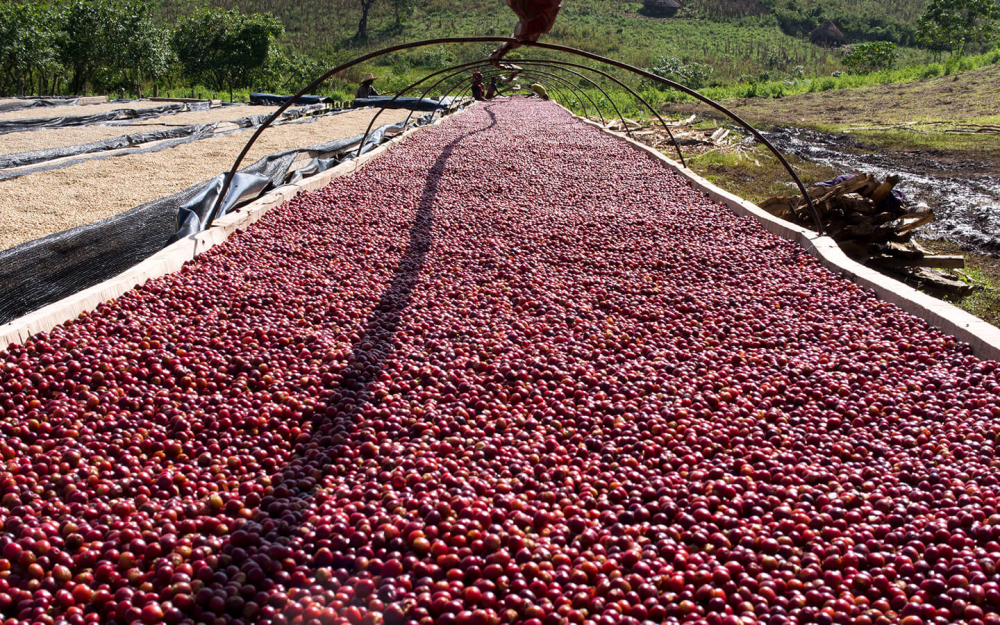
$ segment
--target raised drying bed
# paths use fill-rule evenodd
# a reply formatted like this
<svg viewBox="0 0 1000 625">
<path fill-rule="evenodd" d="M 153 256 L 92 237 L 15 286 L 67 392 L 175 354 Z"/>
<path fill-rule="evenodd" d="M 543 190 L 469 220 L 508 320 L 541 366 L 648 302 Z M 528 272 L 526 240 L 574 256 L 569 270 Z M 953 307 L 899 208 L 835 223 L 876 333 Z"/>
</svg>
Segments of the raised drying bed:
<svg viewBox="0 0 1000 625">
<path fill-rule="evenodd" d="M 52 107 L 43 107 L 24 109 L 0 113 L 0 121 L 7 121 L 25 119 L 40 119 L 81 115 L 92 115 L 122 109 L 132 109 L 136 110 L 159 107 L 169 103 L 156 101 L 143 100 L 139 101 L 113 102 L 101 104 L 72 105 Z"/>
<path fill-rule="evenodd" d="M 93 158 L 71 166 L 0 181 L 0 249 L 6 249 L 27 241 L 111 216 L 152 200 L 172 194 L 227 170 L 250 136 L 246 131 L 197 141 L 154 153 L 125 155 L 107 159 Z M 372 110 L 358 110 L 306 122 L 281 125 L 267 129 L 244 162 L 251 163 L 265 155 L 283 150 L 302 147 L 362 134 L 374 114 Z M 390 111 L 380 116 L 378 124 L 404 120 L 409 111 Z"/>
</svg>

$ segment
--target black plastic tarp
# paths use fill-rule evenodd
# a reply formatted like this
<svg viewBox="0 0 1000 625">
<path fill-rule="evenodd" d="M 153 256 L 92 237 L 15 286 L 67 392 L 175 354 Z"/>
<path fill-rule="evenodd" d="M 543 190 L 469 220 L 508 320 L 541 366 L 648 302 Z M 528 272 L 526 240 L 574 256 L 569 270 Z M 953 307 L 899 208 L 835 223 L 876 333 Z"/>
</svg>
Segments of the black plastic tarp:
<svg viewBox="0 0 1000 625">
<path fill-rule="evenodd" d="M 256 105 L 279 106 L 288 101 L 293 96 L 262 93 L 254 93 L 249 96 L 251 104 Z M 295 103 L 302 105 L 329 104 L 334 103 L 333 99 L 325 96 L 310 95 L 306 95 L 299 98 Z"/>
<path fill-rule="evenodd" d="M 227 174 L 220 174 L 207 185 L 198 195 L 179 207 L 175 220 L 176 231 L 171 241 L 178 240 L 204 230 L 209 215 L 217 201 Z M 261 174 L 238 172 L 233 178 L 224 200 L 216 213 L 220 216 L 225 214 L 233 207 L 259 196 L 271 183 L 270 178 Z"/>
<path fill-rule="evenodd" d="M 368 107 L 399 109 L 407 109 L 419 111 L 433 111 L 441 109 L 448 108 L 446 104 L 427 98 L 401 97 L 392 102 L 394 96 L 377 96 L 369 98 L 358 98 L 354 100 L 354 104 L 355 108 Z"/>
</svg>

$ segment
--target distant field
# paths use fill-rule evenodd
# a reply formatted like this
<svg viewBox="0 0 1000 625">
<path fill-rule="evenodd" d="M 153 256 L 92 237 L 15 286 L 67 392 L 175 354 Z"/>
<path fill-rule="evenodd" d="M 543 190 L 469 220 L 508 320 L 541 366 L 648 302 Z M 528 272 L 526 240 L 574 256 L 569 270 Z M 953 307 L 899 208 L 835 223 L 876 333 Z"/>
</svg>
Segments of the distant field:
<svg viewBox="0 0 1000 625">
<path fill-rule="evenodd" d="M 654 66 L 661 56 L 673 56 L 714 66 L 713 81 L 722 84 L 767 74 L 779 77 L 801 71 L 808 75 L 827 75 L 840 68 L 839 52 L 812 46 L 806 38 L 783 33 L 770 5 L 786 6 L 789 0 L 692 0 L 678 17 L 661 19 L 641 15 L 641 2 L 619 2 L 603 0 L 576 0 L 564 3 L 556 25 L 545 40 L 608 55 L 642 67 Z M 460 12 L 450 0 L 417 0 L 413 15 L 400 28 L 395 26 L 390 2 L 376 5 L 368 45 L 355 45 L 350 40 L 356 31 L 359 14 L 356 3 L 345 0 L 304 0 L 280 3 L 274 0 L 162 0 L 161 20 L 167 23 L 203 4 L 254 11 L 272 11 L 286 26 L 286 41 L 302 51 L 333 61 L 349 58 L 366 51 L 404 41 L 451 36 L 509 36 L 516 19 L 503 0 L 471 0 L 462 4 Z M 876 2 L 872 0 L 821 0 L 830 14 L 856 14 L 889 20 L 894 24 L 911 25 L 923 10 L 924 0 L 905 0 L 901 2 Z M 491 46 L 471 46 L 464 49 L 428 50 L 398 55 L 404 64 L 430 67 L 462 59 L 479 58 Z M 906 47 L 901 51 L 903 63 L 927 61 L 930 54 Z M 797 0 L 802 11 L 819 0 Z"/>
<path fill-rule="evenodd" d="M 958 74 L 896 84 L 876 85 L 862 88 L 804 94 L 777 99 L 747 100 L 736 104 L 736 111 L 753 119 L 770 124 L 791 125 L 797 124 L 841 130 L 853 127 L 892 125 L 914 122 L 981 123 L 996 123 L 1000 112 L 1000 64 Z"/>
</svg>

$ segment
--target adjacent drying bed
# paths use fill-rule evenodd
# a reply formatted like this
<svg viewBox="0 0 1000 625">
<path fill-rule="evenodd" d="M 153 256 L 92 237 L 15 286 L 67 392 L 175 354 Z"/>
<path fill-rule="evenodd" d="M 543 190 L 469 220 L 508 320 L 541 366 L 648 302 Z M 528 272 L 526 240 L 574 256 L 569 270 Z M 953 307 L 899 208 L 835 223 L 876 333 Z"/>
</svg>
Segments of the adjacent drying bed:
<svg viewBox="0 0 1000 625">
<path fill-rule="evenodd" d="M 128 132 L 141 132 L 130 128 L 141 127 L 145 130 L 152 130 L 157 127 L 168 126 L 177 126 L 232 121 L 251 116 L 268 115 L 276 111 L 279 107 L 263 106 L 227 106 L 214 108 L 204 111 L 193 111 L 147 120 L 138 120 L 127 125 Z"/>
<path fill-rule="evenodd" d="M 62 128 L 46 129 L 22 132 L 17 132 L 0 135 L 0 154 L 11 154 L 67 146 L 73 146 L 156 129 L 157 127 L 144 127 L 95 125 Z"/>
<path fill-rule="evenodd" d="M 246 117 L 273 113 L 279 107 L 247 106 L 228 106 L 208 110 L 175 114 L 151 120 L 138 120 L 129 124 L 110 126 L 101 125 L 37 130 L 0 135 L 0 154 L 8 154 L 66 146 L 73 146 L 131 134 L 142 133 L 162 129 L 168 126 L 181 126 L 231 121 Z"/>
<path fill-rule="evenodd" d="M 122 109 L 141 109 L 159 107 L 169 104 L 170 102 L 141 100 L 140 101 L 112 102 L 102 104 L 72 105 L 49 107 L 30 108 L 0 113 L 0 120 L 7 121 L 23 119 L 38 119 L 69 116 L 86 115 L 92 115 Z"/>
<path fill-rule="evenodd" d="M 152 200 L 167 196 L 213 177 L 228 168 L 250 136 L 243 132 L 192 142 L 158 152 L 92 159 L 71 166 L 0 181 L 0 249 L 6 249 L 23 242 L 111 216 Z M 336 139 L 361 135 L 374 115 L 373 110 L 359 110 L 321 118 L 311 122 L 286 124 L 274 127 L 264 133 L 247 158 L 248 163 L 274 152 L 318 144 Z M 402 121 L 409 111 L 389 110 L 379 117 L 378 124 Z"/>
<path fill-rule="evenodd" d="M 1000 431 L 1000 387 L 995 362 L 980 362 L 964 347 L 823 268 L 801 249 L 707 199 L 657 162 L 547 103 L 517 100 L 481 106 L 413 137 L 357 173 L 290 202 L 170 276 L 158 279 L 26 345 L 0 354 L 0 454 L 0 613 L 23 621 L 378 625 L 589 625 L 791 623 L 997 623 L 1000 524 L 994 445 Z"/>
</svg>

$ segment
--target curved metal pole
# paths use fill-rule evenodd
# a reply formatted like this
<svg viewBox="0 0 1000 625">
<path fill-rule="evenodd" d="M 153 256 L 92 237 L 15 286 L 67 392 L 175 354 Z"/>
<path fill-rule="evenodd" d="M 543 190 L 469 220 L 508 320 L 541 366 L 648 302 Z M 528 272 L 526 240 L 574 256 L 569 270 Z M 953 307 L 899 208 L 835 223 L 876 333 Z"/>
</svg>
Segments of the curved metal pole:
<svg viewBox="0 0 1000 625">
<path fill-rule="evenodd" d="M 461 74 L 465 74 L 465 69 L 454 72 L 442 78 L 431 85 L 421 94 L 420 99 L 422 100 L 436 87 L 443 82 Z M 412 109 L 404 121 L 404 130 L 408 125 L 410 120 L 414 112 Z M 414 87 L 418 83 L 414 83 L 404 89 L 403 88 L 403 93 Z M 487 64 L 491 63 L 485 62 Z"/>
<path fill-rule="evenodd" d="M 517 42 L 514 38 L 485 36 L 483 37 L 461 37 L 441 38 L 407 43 L 385 48 L 357 57 L 330 70 L 306 86 L 290 98 L 275 111 L 254 133 L 238 156 L 228 174 L 224 176 L 222 188 L 209 216 L 206 229 L 212 225 L 218 210 L 227 194 L 233 179 L 246 155 L 259 137 L 280 115 L 303 96 L 311 92 L 333 75 L 371 59 L 395 52 L 415 48 L 452 43 L 508 43 L 516 46 Z"/>
<path fill-rule="evenodd" d="M 517 63 L 529 63 L 554 69 L 558 69 L 574 75 L 586 81 L 600 92 L 610 104 L 622 123 L 622 125 L 628 135 L 632 138 L 632 131 L 628 127 L 623 116 L 614 101 L 606 91 L 595 81 L 585 75 L 565 67 L 556 66 L 539 59 L 518 59 Z M 421 94 L 420 98 L 422 99 L 427 97 L 431 90 L 439 84 L 462 72 L 458 71 L 435 83 L 429 87 Z M 408 124 L 413 112 L 411 111 L 404 123 L 404 129 Z M 598 70 L 591 70 L 599 74 L 607 76 L 605 73 Z"/>
<path fill-rule="evenodd" d="M 564 67 L 560 67 L 532 59 L 524 60 L 519 60 L 519 62 L 558 69 L 578 77 L 594 87 L 602 94 L 612 107 L 621 120 L 628 135 L 631 137 L 632 133 L 625 122 L 623 117 L 614 102 L 609 95 L 597 82 L 582 74 L 573 70 Z M 603 115 L 601 115 L 602 121 L 604 121 Z"/>
<path fill-rule="evenodd" d="M 536 69 L 526 71 L 522 69 L 521 73 L 528 75 L 529 71 L 533 75 L 544 77 L 557 81 L 561 84 L 565 85 L 580 103 L 586 116 L 586 104 L 580 96 L 581 96 L 593 106 L 602 122 L 606 123 L 602 113 L 590 96 L 578 86 L 566 79 L 552 73 Z M 491 76 L 498 72 L 490 72 Z"/>
<path fill-rule="evenodd" d="M 785 158 L 763 135 L 744 120 L 722 105 L 700 94 L 694 90 L 631 65 L 595 54 L 566 46 L 536 42 L 524 42 L 523 45 L 567 53 L 576 55 L 632 72 L 641 76 L 685 93 L 725 114 L 744 128 L 771 151 L 794 180 L 809 207 L 818 234 L 824 234 L 821 218 L 807 190 L 794 170 Z"/>
<path fill-rule="evenodd" d="M 558 76 L 538 69 L 526 70 L 522 70 L 518 73 L 531 77 L 536 77 L 552 79 L 567 87 L 584 109 L 584 114 L 586 114 L 586 105 L 584 101 L 580 96 L 581 95 L 594 107 L 602 121 L 605 121 L 603 115 L 591 97 L 584 91 L 564 78 Z M 508 70 L 486 70 L 483 75 L 494 75 Z M 456 89 L 453 87 L 449 94 Z"/>
<path fill-rule="evenodd" d="M 558 61 L 545 61 L 546 63 L 558 65 L 568 65 L 594 71 L 603 75 L 617 84 L 628 92 L 648 109 L 657 119 L 667 133 L 676 150 L 682 166 L 687 167 L 685 160 L 680 147 L 667 124 L 651 104 L 636 92 L 619 80 L 610 75 L 582 65 Z M 529 64 L 536 64 L 518 58 L 518 63 Z M 622 118 L 623 126 L 627 131 L 628 127 Z"/>
<path fill-rule="evenodd" d="M 441 73 L 448 71 L 457 67 L 462 67 L 468 69 L 475 67 L 492 65 L 488 60 L 484 60 L 444 69 L 426 76 L 396 93 L 394 97 L 387 102 L 383 103 L 379 110 L 370 121 L 362 138 L 357 150 L 356 157 L 360 157 L 365 146 L 369 135 L 376 121 L 389 106 L 404 94 L 421 83 Z M 576 96 L 580 103 L 586 114 L 586 106 L 580 98 Z M 490 73 L 500 72 L 505 70 L 496 69 Z M 568 85 L 573 85 L 567 81 L 563 81 Z M 591 102 L 596 108 L 596 104 L 591 100 Z M 407 127 L 404 121 L 404 129 Z M 568 99 L 563 95 L 563 99 Z M 601 117 L 603 121 L 603 115 Z"/>
<path fill-rule="evenodd" d="M 449 67 L 430 74 L 420 79 L 394 95 L 392 99 L 382 104 L 379 109 L 370 121 L 361 139 L 356 156 L 360 156 L 365 145 L 367 139 L 375 122 L 380 116 L 390 105 L 398 100 L 404 93 L 435 76 L 447 72 L 457 69 L 467 69 L 476 66 L 483 65 L 485 61 L 480 60 Z"/>
<path fill-rule="evenodd" d="M 651 104 L 632 89 L 616 78 L 610 75 L 586 66 L 562 61 L 545 61 L 548 63 L 559 65 L 567 65 L 593 71 L 600 73 L 617 84 L 628 92 L 648 109 L 656 118 L 667 133 L 674 146 L 682 165 L 686 168 L 687 166 L 680 147 L 667 124 Z M 519 58 L 518 62 L 522 62 Z"/>
<path fill-rule="evenodd" d="M 210 227 L 220 206 L 227 194 L 234 176 L 246 155 L 259 137 L 281 114 L 304 95 L 312 91 L 326 80 L 335 74 L 365 61 L 398 51 L 433 45 L 456 43 L 506 43 L 512 49 L 524 46 L 558 51 L 578 56 L 626 70 L 682 92 L 720 111 L 738 123 L 771 151 L 795 181 L 809 208 L 819 234 L 823 234 L 822 222 L 812 200 L 800 179 L 788 162 L 772 144 L 758 131 L 737 115 L 720 104 L 684 86 L 631 65 L 571 47 L 530 41 L 522 42 L 506 37 L 456 37 L 425 40 L 392 46 L 360 56 L 330 70 L 299 91 L 276 110 L 254 133 L 238 156 L 228 174 L 223 177 L 223 184 L 205 228 Z"/>
</svg>

